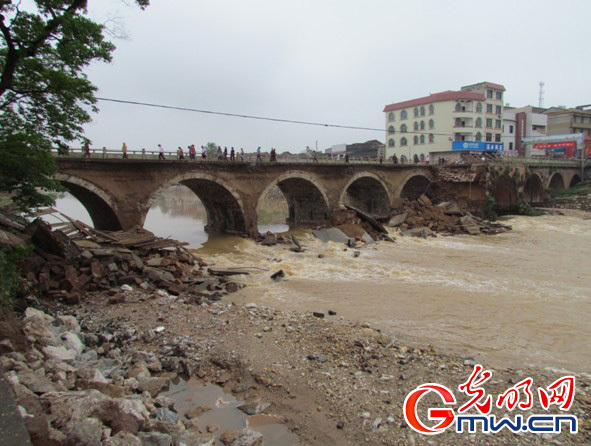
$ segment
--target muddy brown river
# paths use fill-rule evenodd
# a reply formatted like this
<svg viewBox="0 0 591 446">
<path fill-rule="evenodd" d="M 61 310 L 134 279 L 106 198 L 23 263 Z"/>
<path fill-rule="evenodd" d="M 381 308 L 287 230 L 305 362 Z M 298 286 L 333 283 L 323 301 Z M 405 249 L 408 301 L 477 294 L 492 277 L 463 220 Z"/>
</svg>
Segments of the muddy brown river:
<svg viewBox="0 0 591 446">
<path fill-rule="evenodd" d="M 581 372 L 591 372 L 591 223 L 590 215 L 572 213 L 567 216 L 517 217 L 504 219 L 515 230 L 495 236 L 463 236 L 422 239 L 397 238 L 397 242 L 375 244 L 361 250 L 361 256 L 354 259 L 352 250 L 345 251 L 343 245 L 318 241 L 309 232 L 296 232 L 308 251 L 300 254 L 289 252 L 285 246 L 264 247 L 247 240 L 231 237 L 208 237 L 203 231 L 203 214 L 199 216 L 191 204 L 181 206 L 177 204 L 173 213 L 159 208 L 149 213 L 146 226 L 159 235 L 190 241 L 209 262 L 218 266 L 255 266 L 269 270 L 243 277 L 247 287 L 231 299 L 243 303 L 251 302 L 287 310 L 321 311 L 334 310 L 344 318 L 373 323 L 393 336 L 412 342 L 432 345 L 439 350 L 456 352 L 477 359 L 485 359 L 489 364 L 520 367 L 529 365 Z M 61 211 L 73 213 L 72 198 L 65 198 L 57 205 Z M 279 269 L 285 270 L 286 279 L 276 284 L 268 276 Z M 286 230 L 285 225 L 275 226 L 271 223 L 270 230 Z"/>
</svg>

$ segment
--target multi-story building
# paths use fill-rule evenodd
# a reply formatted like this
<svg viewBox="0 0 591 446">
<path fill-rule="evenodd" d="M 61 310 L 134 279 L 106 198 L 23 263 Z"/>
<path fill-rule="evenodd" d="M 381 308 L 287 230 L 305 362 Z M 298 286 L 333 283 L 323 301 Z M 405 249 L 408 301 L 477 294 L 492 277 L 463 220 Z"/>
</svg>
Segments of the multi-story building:
<svg viewBox="0 0 591 446">
<path fill-rule="evenodd" d="M 524 151 L 523 138 L 535 136 L 545 136 L 547 131 L 547 115 L 544 113 L 545 109 L 537 107 L 529 106 L 517 108 L 505 106 L 503 113 L 503 129 L 502 140 L 506 154 L 524 156 Z"/>
<path fill-rule="evenodd" d="M 388 105 L 384 108 L 386 124 L 386 156 L 390 158 L 395 152 L 399 157 L 403 155 L 410 158 L 418 155 L 451 150 L 453 141 L 495 142 L 501 144 L 502 130 L 503 98 L 505 89 L 502 85 L 486 82 L 461 87 L 461 91 L 446 91 L 415 99 Z"/>
<path fill-rule="evenodd" d="M 581 133 L 587 136 L 591 136 L 591 104 L 568 109 L 565 108 L 553 107 L 545 111 L 548 117 L 548 135 Z"/>
</svg>

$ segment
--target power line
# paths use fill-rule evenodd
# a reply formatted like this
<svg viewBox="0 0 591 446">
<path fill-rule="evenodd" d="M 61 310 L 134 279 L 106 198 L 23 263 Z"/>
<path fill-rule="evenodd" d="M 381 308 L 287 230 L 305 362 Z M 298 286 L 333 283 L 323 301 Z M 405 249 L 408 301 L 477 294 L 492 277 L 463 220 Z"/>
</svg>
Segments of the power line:
<svg viewBox="0 0 591 446">
<path fill-rule="evenodd" d="M 117 99 L 97 97 L 97 100 L 116 103 L 174 110 L 187 111 L 191 112 L 215 115 L 259 120 L 285 123 L 317 126 L 334 128 L 358 130 L 375 131 L 384 132 L 386 129 L 381 129 L 359 126 L 351 126 L 345 125 L 296 120 L 241 114 L 191 108 L 141 102 Z M 409 131 L 404 132 L 400 131 L 395 134 L 417 134 L 427 135 L 429 134 L 441 136 L 453 136 L 453 134 L 443 133 L 437 133 L 426 131 Z M 393 137 L 394 134 L 387 133 Z"/>
</svg>

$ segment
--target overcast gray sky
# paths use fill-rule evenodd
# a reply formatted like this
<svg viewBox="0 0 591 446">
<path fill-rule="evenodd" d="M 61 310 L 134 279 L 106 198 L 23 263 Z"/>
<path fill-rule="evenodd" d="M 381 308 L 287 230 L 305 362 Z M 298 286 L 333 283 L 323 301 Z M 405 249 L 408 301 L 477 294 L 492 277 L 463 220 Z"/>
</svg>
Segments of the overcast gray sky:
<svg viewBox="0 0 591 446">
<path fill-rule="evenodd" d="M 513 106 L 538 105 L 538 81 L 546 81 L 545 106 L 591 104 L 591 60 L 589 56 L 591 1 L 587 0 L 452 0 L 355 0 L 154 0 L 144 12 L 119 0 L 90 0 L 92 16 L 100 21 L 117 15 L 130 38 L 113 42 L 117 45 L 112 64 L 94 64 L 88 72 L 90 79 L 100 88 L 97 96 L 227 112 L 378 128 L 384 128 L 383 105 L 411 99 L 485 80 L 505 85 L 507 91 L 505 101 Z M 372 139 L 384 140 L 384 132 L 335 129 L 266 122 L 101 102 L 93 123 L 86 127 L 95 147 L 119 148 L 124 140 L 131 149 L 154 148 L 161 142 L 167 150 L 191 144 L 202 145 L 209 141 L 251 151 L 258 145 L 297 152 L 317 143 L 322 150 L 334 144 L 360 142 Z"/>
</svg>

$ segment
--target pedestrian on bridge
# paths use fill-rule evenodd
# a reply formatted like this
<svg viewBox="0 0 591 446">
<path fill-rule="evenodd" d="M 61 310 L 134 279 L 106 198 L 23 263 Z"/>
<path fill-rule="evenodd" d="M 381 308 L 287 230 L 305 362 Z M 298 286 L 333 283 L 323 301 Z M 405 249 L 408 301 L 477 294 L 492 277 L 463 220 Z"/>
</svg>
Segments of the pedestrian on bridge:
<svg viewBox="0 0 591 446">
<path fill-rule="evenodd" d="M 128 159 L 127 152 L 128 149 L 126 143 L 124 142 L 122 146 L 123 158 L 124 159 Z"/>
<path fill-rule="evenodd" d="M 221 147 L 222 146 L 218 146 L 217 155 L 218 153 L 218 161 L 222 161 L 223 159 L 223 153 Z"/>
<path fill-rule="evenodd" d="M 258 164 L 262 162 L 261 153 L 261 149 L 260 145 L 257 149 L 256 153 L 257 153 L 256 159 L 256 163 Z"/>
<path fill-rule="evenodd" d="M 177 150 L 178 159 L 180 160 L 184 160 L 184 153 L 182 147 L 179 146 Z"/>
<path fill-rule="evenodd" d="M 159 160 L 165 160 L 164 154 L 164 150 L 161 144 L 158 144 L 159 152 Z"/>
<path fill-rule="evenodd" d="M 202 153 L 201 156 L 203 160 L 206 160 L 207 158 L 207 150 L 205 146 L 201 146 Z"/>
<path fill-rule="evenodd" d="M 380 154 L 379 159 L 379 163 L 382 164 L 383 164 L 383 162 L 384 158 L 382 154 Z"/>
<path fill-rule="evenodd" d="M 345 158 L 345 163 L 348 164 L 349 162 L 349 154 L 347 153 L 345 153 L 345 157 L 344 160 Z"/>
<path fill-rule="evenodd" d="M 240 150 L 240 161 L 244 161 L 244 150 L 242 147 Z"/>
<path fill-rule="evenodd" d="M 190 160 L 195 160 L 196 156 L 196 150 L 194 145 L 190 145 L 189 148 L 189 152 Z"/>
<path fill-rule="evenodd" d="M 90 147 L 89 143 L 87 141 L 84 146 L 84 157 L 91 158 Z"/>
<path fill-rule="evenodd" d="M 276 151 L 273 147 L 270 152 L 270 162 L 277 162 L 276 153 Z"/>
<path fill-rule="evenodd" d="M 398 159 L 396 155 L 397 154 L 393 154 L 392 159 L 393 164 L 398 164 Z"/>
<path fill-rule="evenodd" d="M 228 160 L 228 150 L 226 145 L 224 148 L 223 156 L 223 160 L 226 161 Z"/>
<path fill-rule="evenodd" d="M 230 155 L 230 159 L 231 161 L 235 161 L 235 151 L 233 147 L 231 147 Z"/>
</svg>

